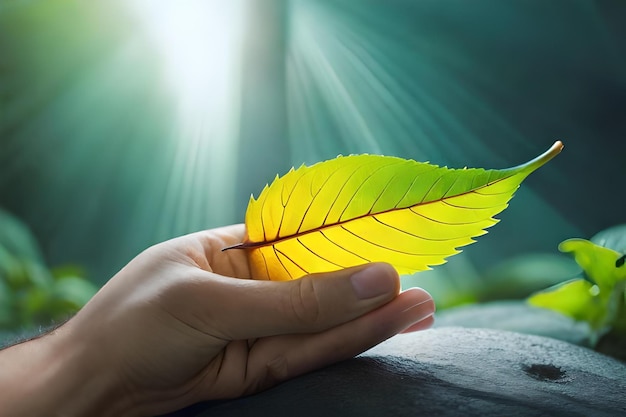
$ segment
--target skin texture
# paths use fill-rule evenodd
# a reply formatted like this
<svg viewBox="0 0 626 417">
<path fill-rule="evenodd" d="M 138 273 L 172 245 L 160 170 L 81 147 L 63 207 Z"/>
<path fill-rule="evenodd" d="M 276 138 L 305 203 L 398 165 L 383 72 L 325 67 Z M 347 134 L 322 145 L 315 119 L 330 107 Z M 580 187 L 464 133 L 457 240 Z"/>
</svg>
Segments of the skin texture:
<svg viewBox="0 0 626 417">
<path fill-rule="evenodd" d="M 234 398 L 263 390 L 290 378 L 353 356 L 398 333 L 425 329 L 432 325 L 434 304 L 429 294 L 417 288 L 400 293 L 399 277 L 393 268 L 385 264 L 372 264 L 285 282 L 251 280 L 245 251 L 220 249 L 243 241 L 243 224 L 183 236 L 154 246 L 141 253 L 110 280 L 76 316 L 50 334 L 0 351 L 0 393 L 0 415 L 38 416 L 43 415 L 83 416 L 147 416 L 167 413 L 204 400 Z"/>
</svg>

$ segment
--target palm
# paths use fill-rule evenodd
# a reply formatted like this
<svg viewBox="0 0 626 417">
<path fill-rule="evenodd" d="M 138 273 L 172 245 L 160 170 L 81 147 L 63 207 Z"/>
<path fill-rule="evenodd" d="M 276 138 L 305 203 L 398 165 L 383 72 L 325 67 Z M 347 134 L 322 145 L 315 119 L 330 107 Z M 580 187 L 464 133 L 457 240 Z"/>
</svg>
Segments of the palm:
<svg viewBox="0 0 626 417">
<path fill-rule="evenodd" d="M 166 259 L 170 285 L 179 286 L 178 291 L 164 292 L 158 311 L 151 311 L 154 326 L 160 333 L 142 339 L 148 343 L 141 347 L 152 351 L 151 355 L 140 354 L 131 371 L 138 382 L 152 381 L 150 385 L 141 389 L 178 390 L 184 389 L 187 395 L 177 398 L 177 402 L 189 402 L 186 396 L 207 399 L 239 396 L 249 383 L 244 372 L 250 359 L 252 341 L 233 339 L 228 333 L 228 328 L 221 329 L 212 319 L 211 314 L 202 315 L 193 310 L 204 304 L 216 314 L 223 309 L 223 305 L 210 306 L 206 304 L 216 301 L 207 294 L 206 300 L 193 300 L 207 292 L 196 287 L 214 279 L 250 278 L 250 273 L 245 252 L 240 250 L 222 251 L 223 248 L 241 242 L 244 234 L 243 224 L 230 227 L 192 234 L 165 242 L 152 248 L 156 259 Z M 218 303 L 233 304 L 235 300 L 218 299 Z M 180 303 L 182 299 L 189 308 L 181 308 Z M 168 253 L 167 257 L 160 257 L 160 250 Z M 169 338 L 169 343 L 159 343 L 165 337 Z"/>
<path fill-rule="evenodd" d="M 223 251 L 224 248 L 243 242 L 245 231 L 244 225 L 240 224 L 231 226 L 193 234 L 185 236 L 180 238 L 180 243 L 187 242 L 188 248 L 197 248 L 200 252 L 200 260 L 205 262 L 210 267 L 210 271 L 223 276 L 239 278 L 250 278 L 251 275 L 246 255 L 244 250 L 231 250 Z M 184 250 L 185 246 L 181 244 L 180 249 Z"/>
</svg>

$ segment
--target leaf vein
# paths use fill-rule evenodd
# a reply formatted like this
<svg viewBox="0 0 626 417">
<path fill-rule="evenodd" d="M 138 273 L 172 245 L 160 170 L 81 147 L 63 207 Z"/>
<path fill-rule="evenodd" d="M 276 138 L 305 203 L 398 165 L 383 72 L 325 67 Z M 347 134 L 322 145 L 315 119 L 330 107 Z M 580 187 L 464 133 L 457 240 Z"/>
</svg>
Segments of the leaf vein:
<svg viewBox="0 0 626 417">
<path fill-rule="evenodd" d="M 371 262 L 371 260 L 360 255 L 346 248 L 335 241 L 330 239 L 328 236 L 327 237 L 321 229 L 319 233 L 326 239 L 331 243 L 343 250 L 353 255 L 362 259 L 367 262 Z"/>
<path fill-rule="evenodd" d="M 398 208 L 398 206 L 404 199 L 413 187 L 415 183 L 420 176 L 421 175 L 415 175 L 411 183 L 405 192 L 395 205 L 394 208 Z"/>
<path fill-rule="evenodd" d="M 330 174 L 328 176 L 317 192 L 314 194 L 310 191 L 313 197 L 311 201 L 307 207 L 296 232 L 299 233 L 301 229 L 306 216 L 317 197 L 323 190 L 330 181 L 331 178 L 340 171 L 340 167 L 338 167 Z M 331 208 L 339 197 L 341 191 L 345 185 L 344 183 L 337 194 L 336 194 L 334 199 L 331 205 Z M 324 221 L 321 223 L 324 225 L 330 211 L 330 209 L 326 214 Z M 353 175 L 350 175 L 349 179 Z"/>
<path fill-rule="evenodd" d="M 263 251 L 260 251 L 260 253 L 263 259 L 263 262 L 265 266 L 266 271 L 266 275 L 268 278 L 269 280 L 270 274 L 269 269 L 269 265 L 267 261 L 267 259 Z"/>
<path fill-rule="evenodd" d="M 384 165 L 383 165 L 371 172 L 365 180 L 361 182 L 352 194 L 346 205 L 343 209 L 339 217 L 340 221 L 342 219 L 346 211 L 354 199 L 356 195 L 364 186 L 368 181 L 370 179 L 379 171 L 384 168 L 388 167 L 392 163 Z"/>
<path fill-rule="evenodd" d="M 441 175 L 431 184 L 427 192 L 423 194 L 419 204 L 425 203 L 424 202 L 424 200 L 426 197 L 433 189 L 442 179 L 443 175 Z M 443 198 L 440 198 L 436 200 L 428 201 L 431 202 L 436 201 L 441 199 Z"/>
<path fill-rule="evenodd" d="M 300 239 L 300 238 L 295 239 L 308 251 L 315 256 L 323 260 L 336 266 L 341 268 L 345 268 L 345 266 L 343 265 L 338 264 L 335 262 L 331 261 L 325 257 L 322 256 L 303 243 Z"/>
<path fill-rule="evenodd" d="M 473 207 L 453 204 L 448 201 L 442 199 L 442 203 L 450 207 L 467 210 L 482 210 L 491 209 L 500 206 L 504 205 L 508 202 L 504 201 L 503 201 L 498 204 L 493 205 L 489 206 L 479 207 Z"/>
<path fill-rule="evenodd" d="M 441 199 L 444 200 L 451 197 L 448 196 L 448 193 L 452 190 L 453 186 L 457 183 L 460 178 L 460 176 L 454 177 L 452 182 L 448 188 L 445 193 L 444 192 Z M 444 176 L 442 175 L 440 178 L 441 178 Z"/>
<path fill-rule="evenodd" d="M 424 240 L 438 242 L 443 242 L 448 241 L 454 239 L 448 238 L 434 239 L 415 234 L 404 230 L 386 223 L 375 216 L 373 216 L 373 219 L 384 226 L 395 230 L 413 237 Z M 418 215 L 417 213 L 413 212 L 413 214 Z"/>
<path fill-rule="evenodd" d="M 310 273 L 305 269 L 298 263 L 296 262 L 289 256 L 285 253 L 279 249 L 275 248 L 276 251 L 284 256 L 290 261 L 297 267 L 301 270 L 306 274 Z M 290 273 L 289 275 L 293 278 L 293 277 Z"/>
<path fill-rule="evenodd" d="M 346 228 L 342 225 L 341 227 L 342 229 L 365 242 L 377 247 L 379 247 L 385 250 L 396 253 L 400 253 L 412 256 L 448 256 L 448 254 L 431 253 L 427 254 L 421 253 L 415 253 L 402 251 L 385 246 L 371 241 L 353 232 Z"/>
<path fill-rule="evenodd" d="M 480 219 L 476 221 L 455 223 L 447 222 L 429 217 L 421 213 L 419 213 L 413 210 L 413 207 L 408 208 L 414 213 L 430 221 L 444 225 L 454 226 L 469 225 L 477 223 L 488 219 Z M 488 218 L 492 220 L 493 220 L 493 217 Z"/>
<path fill-rule="evenodd" d="M 358 170 L 358 169 L 350 173 L 348 177 L 341 186 L 340 188 L 334 197 L 334 198 L 330 206 L 327 211 L 323 221 L 320 227 L 322 227 L 326 224 L 328 217 L 332 211 L 333 208 L 337 202 L 342 192 L 351 178 L 355 175 Z M 300 228 L 302 224 L 303 223 L 301 223 Z M 300 230 L 299 228 L 298 231 Z"/>
<path fill-rule="evenodd" d="M 388 180 L 384 187 L 374 201 L 371 206 L 367 214 L 372 214 L 372 211 L 376 204 L 377 203 L 393 181 L 397 176 L 397 173 L 394 173 L 392 177 Z"/>
<path fill-rule="evenodd" d="M 272 245 L 272 248 L 274 252 L 276 258 L 279 262 L 290 278 L 293 279 L 293 277 L 286 266 L 285 265 L 278 254 L 279 253 L 283 254 L 284 255 L 282 252 L 277 249 L 275 245 Z M 270 276 L 269 274 L 268 272 L 268 276 Z"/>
</svg>

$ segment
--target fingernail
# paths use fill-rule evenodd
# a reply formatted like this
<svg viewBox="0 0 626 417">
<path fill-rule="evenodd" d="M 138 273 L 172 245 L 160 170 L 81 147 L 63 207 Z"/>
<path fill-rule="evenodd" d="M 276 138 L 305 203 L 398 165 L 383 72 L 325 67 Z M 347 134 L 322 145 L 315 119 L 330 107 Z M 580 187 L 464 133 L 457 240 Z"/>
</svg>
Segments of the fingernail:
<svg viewBox="0 0 626 417">
<path fill-rule="evenodd" d="M 390 274 L 389 266 L 382 264 L 375 264 L 362 269 L 351 276 L 351 282 L 356 296 L 360 299 L 367 299 L 372 298 L 390 293 L 396 289 L 396 280 L 394 275 Z"/>
</svg>

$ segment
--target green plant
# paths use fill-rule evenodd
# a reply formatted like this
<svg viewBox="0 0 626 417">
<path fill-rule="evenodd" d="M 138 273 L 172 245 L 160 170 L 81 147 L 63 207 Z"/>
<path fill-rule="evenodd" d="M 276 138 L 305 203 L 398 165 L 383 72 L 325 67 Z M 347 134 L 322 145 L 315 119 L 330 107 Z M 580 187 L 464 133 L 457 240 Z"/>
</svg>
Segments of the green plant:
<svg viewBox="0 0 626 417">
<path fill-rule="evenodd" d="M 28 331 L 34 328 L 64 319 L 79 310 L 95 293 L 97 288 L 85 278 L 85 273 L 77 266 L 67 266 L 51 269 L 46 266 L 40 255 L 36 242 L 26 227 L 15 218 L 0 209 L 0 336 Z"/>
<path fill-rule="evenodd" d="M 601 233 L 596 236 L 595 242 L 582 239 L 568 239 L 560 244 L 559 248 L 562 252 L 571 253 L 584 272 L 584 276 L 562 283 L 532 295 L 528 298 L 528 302 L 534 306 L 550 309 L 559 312 L 576 320 L 587 322 L 594 333 L 591 343 L 596 344 L 601 337 L 610 332 L 626 338 L 626 274 L 625 255 L 621 252 L 625 249 L 623 245 L 626 241 L 626 226 L 620 226 Z"/>
</svg>

